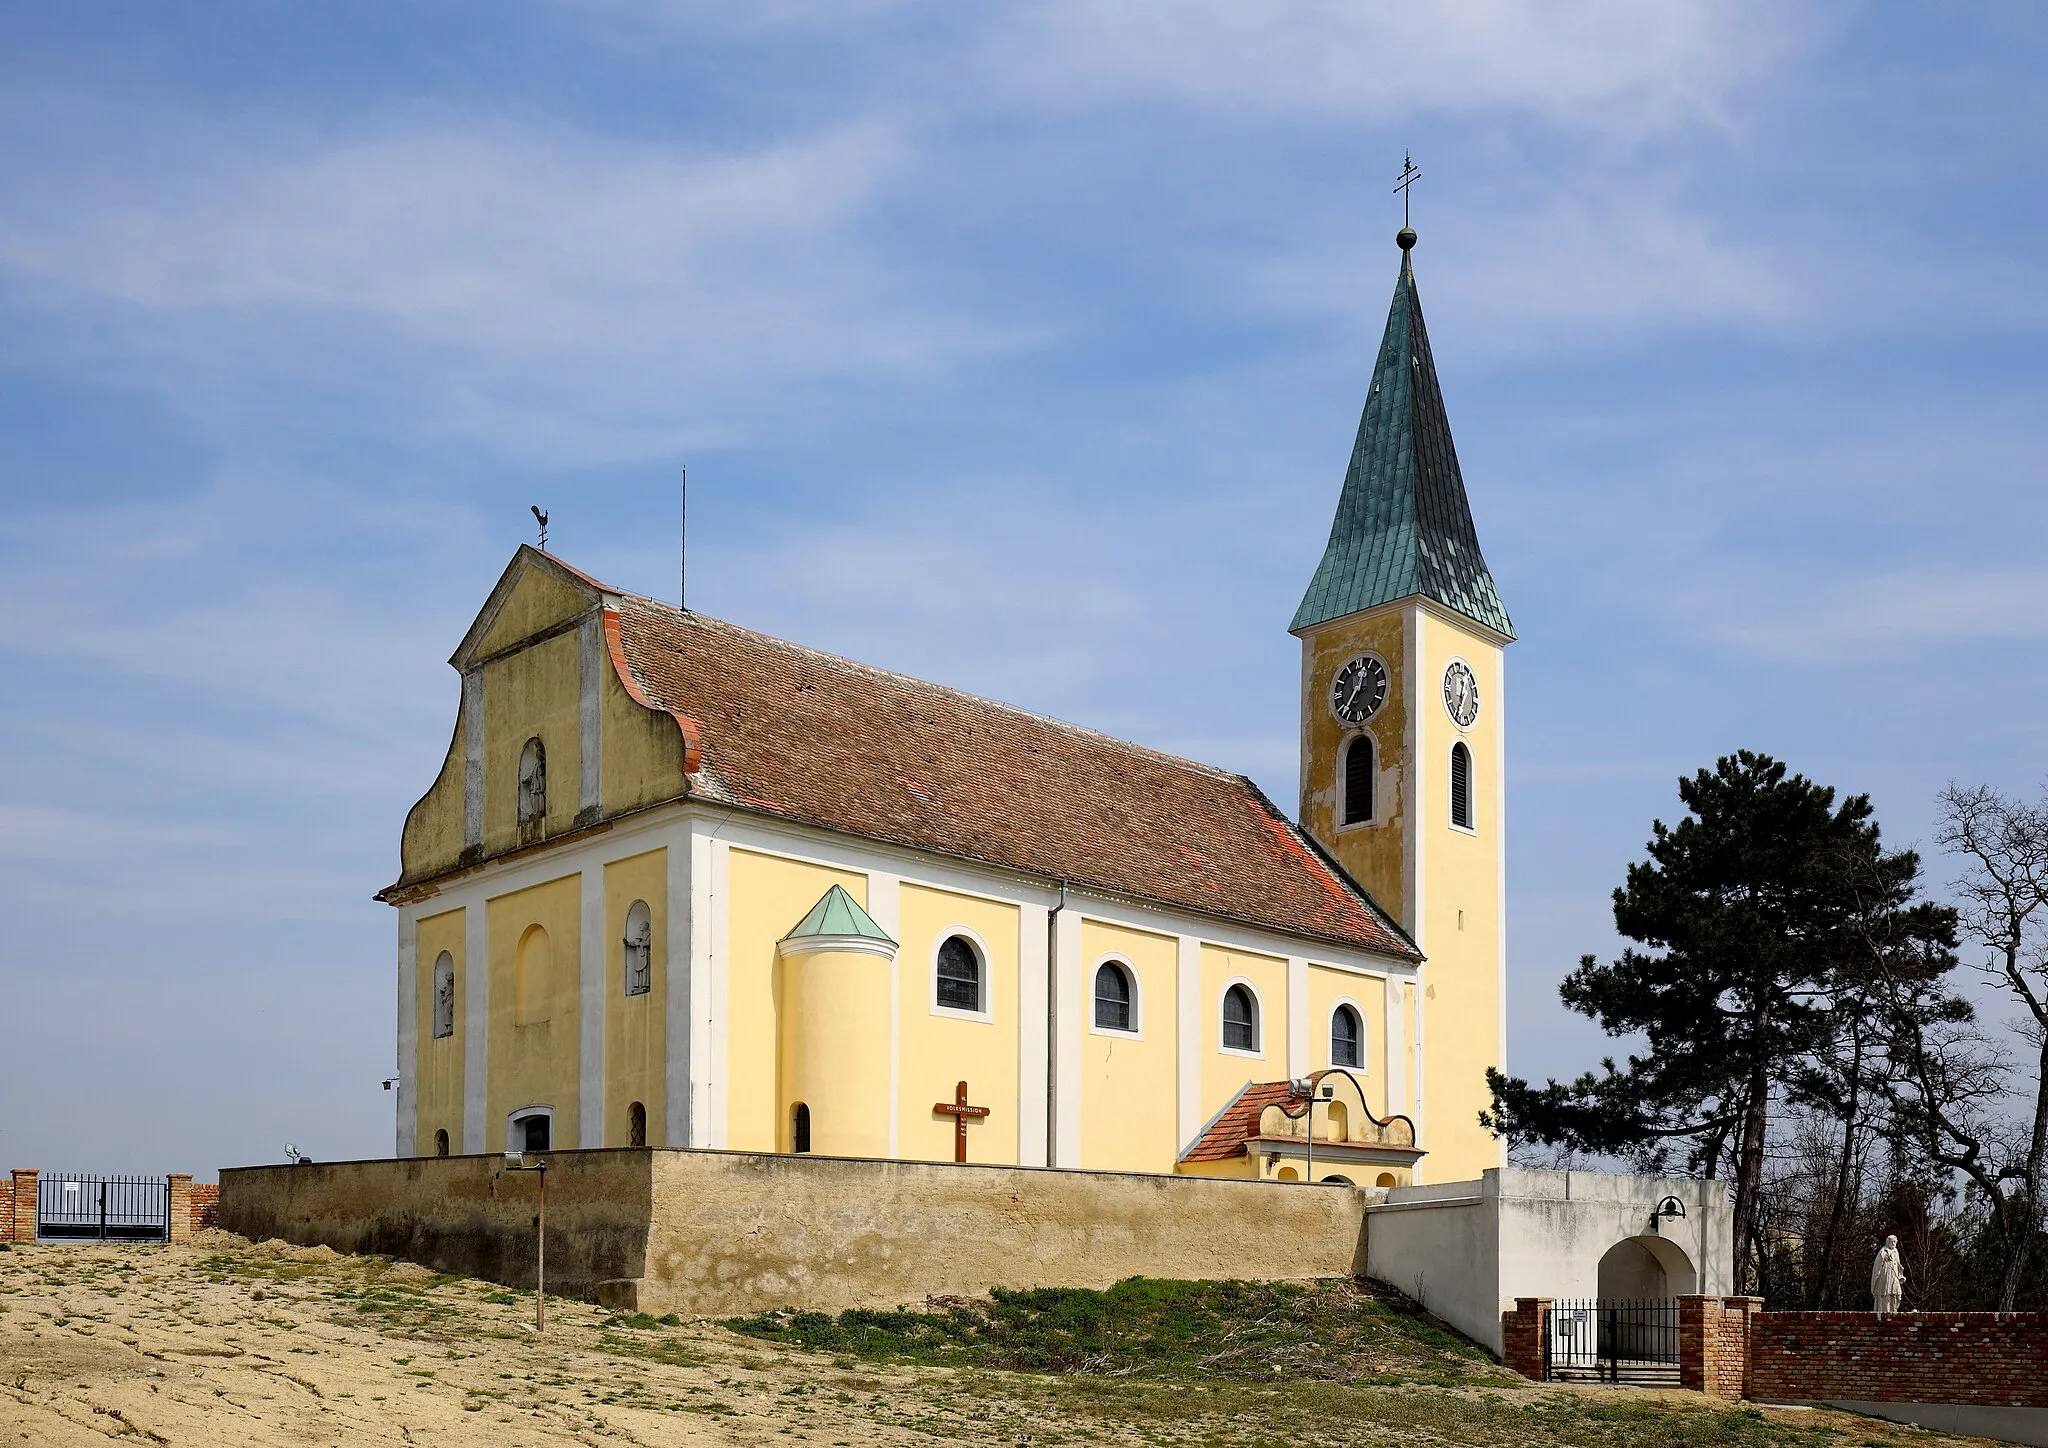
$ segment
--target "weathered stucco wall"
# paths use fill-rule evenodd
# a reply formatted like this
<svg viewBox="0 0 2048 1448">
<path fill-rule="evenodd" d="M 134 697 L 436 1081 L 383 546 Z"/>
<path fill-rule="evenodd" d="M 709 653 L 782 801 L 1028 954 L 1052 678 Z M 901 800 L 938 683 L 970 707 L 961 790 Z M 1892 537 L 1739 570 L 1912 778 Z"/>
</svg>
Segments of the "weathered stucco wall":
<svg viewBox="0 0 2048 1448">
<path fill-rule="evenodd" d="M 508 1172 L 502 1156 L 458 1156 L 222 1169 L 219 1226 L 257 1241 L 275 1238 L 302 1245 L 326 1244 L 342 1252 L 383 1254 L 529 1289 L 534 1284 L 538 1172 Z M 641 1150 L 558 1152 L 547 1158 L 549 1290 L 579 1297 L 606 1280 L 637 1278 L 644 1263 L 652 1201 L 650 1154 Z"/>
<path fill-rule="evenodd" d="M 1202 1279 L 1301 1279 L 1362 1271 L 1363 1193 L 1248 1181 L 700 1151 L 555 1152 L 548 1175 L 550 1285 L 575 1296 L 594 1291 L 616 1306 L 720 1315 L 787 1306 L 826 1310 L 920 1302 L 928 1294 L 972 1294 L 997 1285 L 1103 1287 L 1131 1275 Z M 221 1226 L 245 1235 L 400 1256 L 435 1268 L 532 1286 L 535 1174 L 506 1174 L 501 1157 L 470 1157 L 234 1169 L 222 1172 Z"/>
</svg>

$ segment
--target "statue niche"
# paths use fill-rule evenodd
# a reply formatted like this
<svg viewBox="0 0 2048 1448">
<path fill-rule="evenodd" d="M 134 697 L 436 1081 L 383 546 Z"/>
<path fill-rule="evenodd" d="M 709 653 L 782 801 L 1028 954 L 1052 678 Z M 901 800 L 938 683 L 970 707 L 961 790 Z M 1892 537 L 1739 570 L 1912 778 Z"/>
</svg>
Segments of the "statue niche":
<svg viewBox="0 0 2048 1448">
<path fill-rule="evenodd" d="M 536 736 L 527 742 L 520 755 L 518 781 L 517 821 L 520 844 L 538 841 L 544 835 L 547 810 L 547 777 L 545 749 L 540 739 Z"/>
</svg>

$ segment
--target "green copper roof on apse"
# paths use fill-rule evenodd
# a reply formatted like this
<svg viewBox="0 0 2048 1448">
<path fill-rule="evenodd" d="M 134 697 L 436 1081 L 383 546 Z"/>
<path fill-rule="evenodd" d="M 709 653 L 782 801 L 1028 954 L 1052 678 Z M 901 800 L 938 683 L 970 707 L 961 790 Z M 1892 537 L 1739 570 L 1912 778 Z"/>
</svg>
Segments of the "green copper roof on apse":
<svg viewBox="0 0 2048 1448">
<path fill-rule="evenodd" d="M 1420 595 L 1511 638 L 1513 629 L 1480 550 L 1429 345 L 1411 266 L 1412 233 L 1405 233 L 1402 261 L 1385 331 L 1326 550 L 1289 629 L 1295 632 L 1394 600 Z"/>
<path fill-rule="evenodd" d="M 857 936 L 892 944 L 896 943 L 840 885 L 831 886 L 800 922 L 783 938 L 794 939 L 817 936 Z"/>
</svg>

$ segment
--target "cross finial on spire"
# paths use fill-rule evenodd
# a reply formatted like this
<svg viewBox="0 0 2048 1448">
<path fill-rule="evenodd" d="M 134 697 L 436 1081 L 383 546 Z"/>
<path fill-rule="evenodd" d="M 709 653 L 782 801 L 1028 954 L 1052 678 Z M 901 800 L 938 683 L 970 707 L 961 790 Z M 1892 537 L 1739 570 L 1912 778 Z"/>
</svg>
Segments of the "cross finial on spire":
<svg viewBox="0 0 2048 1448">
<path fill-rule="evenodd" d="M 1409 209 L 1410 189 L 1423 173 L 1413 166 L 1411 155 L 1404 148 L 1404 162 L 1395 191 L 1401 195 L 1403 200 L 1403 226 L 1397 236 L 1397 243 L 1403 251 L 1411 250 L 1417 237 L 1410 224 Z"/>
</svg>

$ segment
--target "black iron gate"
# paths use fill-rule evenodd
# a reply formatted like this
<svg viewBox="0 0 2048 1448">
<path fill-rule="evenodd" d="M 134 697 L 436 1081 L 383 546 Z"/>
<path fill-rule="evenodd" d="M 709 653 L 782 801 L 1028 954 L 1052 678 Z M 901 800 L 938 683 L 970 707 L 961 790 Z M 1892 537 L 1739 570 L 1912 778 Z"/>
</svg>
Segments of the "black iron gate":
<svg viewBox="0 0 2048 1448">
<path fill-rule="evenodd" d="M 1544 1341 L 1544 1378 L 1551 1380 L 1571 1379 L 1677 1385 L 1679 1378 L 1679 1320 L 1677 1299 L 1645 1300 L 1557 1300 L 1551 1304 Z"/>
<path fill-rule="evenodd" d="M 38 1181 L 37 1237 L 52 1240 L 167 1241 L 169 1236 L 169 1180 L 156 1178 L 46 1173 Z"/>
</svg>

